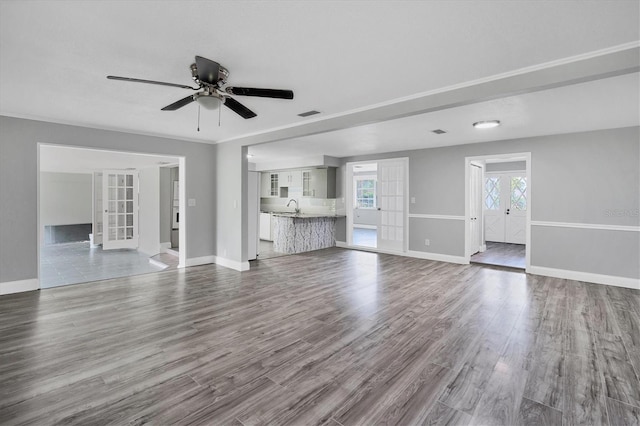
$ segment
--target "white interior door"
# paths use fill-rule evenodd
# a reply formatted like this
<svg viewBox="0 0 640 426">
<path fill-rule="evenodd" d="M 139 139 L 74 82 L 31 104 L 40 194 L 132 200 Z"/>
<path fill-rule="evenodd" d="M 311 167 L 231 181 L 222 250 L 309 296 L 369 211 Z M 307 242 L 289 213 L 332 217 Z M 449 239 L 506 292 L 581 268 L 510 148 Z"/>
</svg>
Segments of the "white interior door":
<svg viewBox="0 0 640 426">
<path fill-rule="evenodd" d="M 488 174 L 485 176 L 484 195 L 484 224 L 485 240 L 495 242 L 505 242 L 505 221 L 506 217 L 505 212 L 506 206 L 502 196 L 501 189 L 505 182 L 502 174 Z"/>
<path fill-rule="evenodd" d="M 482 168 L 471 163 L 469 172 L 470 184 L 469 188 L 470 190 L 470 203 L 469 207 L 470 217 L 470 228 L 471 254 L 474 254 L 480 251 L 481 241 L 481 233 L 482 231 L 480 225 L 482 217 L 481 212 L 481 206 L 480 202 L 481 198 L 481 190 Z"/>
<path fill-rule="evenodd" d="M 516 175 L 509 175 L 509 204 L 506 213 L 505 242 L 517 244 L 526 244 L 526 212 L 528 207 L 526 175 L 522 174 Z"/>
<path fill-rule="evenodd" d="M 528 206 L 526 174 L 521 172 L 519 173 L 495 173 L 487 174 L 485 178 L 484 199 L 485 237 L 486 241 L 502 242 L 518 244 L 526 244 L 526 213 Z"/>
<path fill-rule="evenodd" d="M 138 248 L 138 171 L 122 170 L 103 170 L 103 250 L 128 248 L 133 249 Z"/>
<path fill-rule="evenodd" d="M 93 244 L 98 245 L 103 243 L 103 187 L 102 172 L 94 172 L 93 183 L 93 221 L 92 226 Z"/>
<path fill-rule="evenodd" d="M 378 209 L 379 211 L 377 229 L 377 248 L 382 250 L 397 251 L 404 251 L 404 245 L 405 213 L 405 174 L 406 160 L 384 160 L 378 161 L 378 178 L 377 187 Z"/>
</svg>

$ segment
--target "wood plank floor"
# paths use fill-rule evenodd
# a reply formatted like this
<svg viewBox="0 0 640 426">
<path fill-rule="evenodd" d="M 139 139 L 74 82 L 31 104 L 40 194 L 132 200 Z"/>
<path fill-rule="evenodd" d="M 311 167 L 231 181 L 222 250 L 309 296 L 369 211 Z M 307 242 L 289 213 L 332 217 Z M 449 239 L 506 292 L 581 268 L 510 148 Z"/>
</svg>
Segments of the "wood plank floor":
<svg viewBox="0 0 640 426">
<path fill-rule="evenodd" d="M 458 265 L 334 248 L 256 262 L 249 272 L 240 273 L 213 265 L 157 273 L 87 285 L 78 285 L 0 297 L 0 424 L 160 424 L 210 425 L 317 424 L 337 426 L 384 424 L 551 424 L 639 424 L 640 412 L 640 291 L 541 277 L 476 265 Z"/>
</svg>

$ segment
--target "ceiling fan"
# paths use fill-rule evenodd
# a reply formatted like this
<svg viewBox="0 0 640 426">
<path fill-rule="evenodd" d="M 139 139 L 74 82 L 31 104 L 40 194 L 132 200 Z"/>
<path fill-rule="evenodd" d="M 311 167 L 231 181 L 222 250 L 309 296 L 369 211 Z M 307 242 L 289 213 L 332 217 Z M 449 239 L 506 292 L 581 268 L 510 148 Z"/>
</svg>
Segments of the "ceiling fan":
<svg viewBox="0 0 640 426">
<path fill-rule="evenodd" d="M 224 87 L 229 76 L 229 71 L 216 62 L 196 55 L 195 62 L 190 67 L 192 78 L 199 87 L 157 81 L 107 75 L 107 79 L 144 83 L 175 87 L 199 91 L 162 108 L 163 111 L 173 111 L 183 107 L 195 101 L 205 108 L 214 110 L 221 103 L 241 116 L 246 119 L 257 117 L 255 113 L 229 95 L 248 96 L 287 99 L 293 99 L 294 95 L 292 90 L 266 89 L 228 86 Z"/>
</svg>

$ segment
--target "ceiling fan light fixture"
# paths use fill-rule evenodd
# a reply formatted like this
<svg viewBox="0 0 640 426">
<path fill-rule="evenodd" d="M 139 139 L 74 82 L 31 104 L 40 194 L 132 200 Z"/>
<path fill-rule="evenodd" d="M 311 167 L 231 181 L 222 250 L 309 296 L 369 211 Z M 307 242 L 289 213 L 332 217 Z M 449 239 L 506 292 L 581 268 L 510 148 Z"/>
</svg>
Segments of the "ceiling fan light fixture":
<svg viewBox="0 0 640 426">
<path fill-rule="evenodd" d="M 221 104 L 221 100 L 218 96 L 210 94 L 200 93 L 196 93 L 198 94 L 193 95 L 196 102 L 201 106 L 206 109 L 211 110 L 217 109 Z"/>
<path fill-rule="evenodd" d="M 480 121 L 473 123 L 473 127 L 479 129 L 487 129 L 497 127 L 501 124 L 499 120 L 487 120 L 485 121 Z"/>
</svg>

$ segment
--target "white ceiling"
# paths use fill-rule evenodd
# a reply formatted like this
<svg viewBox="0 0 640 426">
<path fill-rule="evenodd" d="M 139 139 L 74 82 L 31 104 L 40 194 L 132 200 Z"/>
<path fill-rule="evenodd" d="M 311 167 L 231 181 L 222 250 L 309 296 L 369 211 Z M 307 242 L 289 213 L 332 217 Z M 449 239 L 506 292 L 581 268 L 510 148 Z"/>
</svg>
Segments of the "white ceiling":
<svg viewBox="0 0 640 426">
<path fill-rule="evenodd" d="M 161 167 L 178 166 L 179 158 L 153 155 L 125 153 L 121 152 L 91 149 L 76 148 L 52 145 L 40 145 L 40 155 L 39 159 L 40 171 L 49 172 L 78 173 L 90 173 L 107 169 L 142 169 L 150 167 Z"/>
<path fill-rule="evenodd" d="M 640 125 L 640 74 L 633 73 L 625 75 L 484 102 L 394 120 L 249 147 L 252 163 L 266 163 L 316 155 L 325 155 L 341 157 L 452 145 L 500 140 Z M 471 126 L 473 122 L 498 118 L 502 126 L 492 129 L 476 129 Z M 438 135 L 430 132 L 436 129 L 446 130 L 446 134 Z"/>
<path fill-rule="evenodd" d="M 408 96 L 640 40 L 638 0 L 629 1 L 375 1 L 158 1 L 1 1 L 0 7 L 0 114 L 208 142 L 233 139 L 279 127 L 299 124 Z M 334 139 L 356 141 L 357 153 L 406 140 L 414 144 L 440 144 L 421 136 L 433 126 L 452 131 L 438 138 L 454 143 L 474 142 L 479 136 L 465 127 L 470 119 L 500 113 L 505 125 L 494 132 L 490 139 L 516 135 L 528 135 L 555 128 L 562 133 L 566 120 L 580 121 L 577 113 L 558 107 L 542 92 L 460 108 L 460 117 L 445 113 L 343 131 L 347 133 L 305 139 L 305 155 L 317 144 L 329 144 L 322 153 L 337 152 Z M 189 65 L 197 54 L 218 61 L 232 72 L 229 81 L 233 85 L 294 89 L 294 101 L 237 97 L 259 115 L 256 119 L 244 120 L 223 107 L 221 127 L 217 127 L 217 113 L 202 110 L 201 133 L 196 131 L 197 107 L 193 104 L 171 113 L 159 109 L 189 94 L 181 89 L 106 80 L 108 74 L 190 84 Z M 582 110 L 601 126 L 614 127 L 629 120 L 614 114 L 604 116 Z M 569 117 L 553 119 L 547 130 L 541 128 L 538 118 L 549 115 L 546 108 Z M 305 120 L 295 114 L 314 108 L 323 114 Z M 637 91 L 637 77 L 630 80 Z"/>
</svg>

